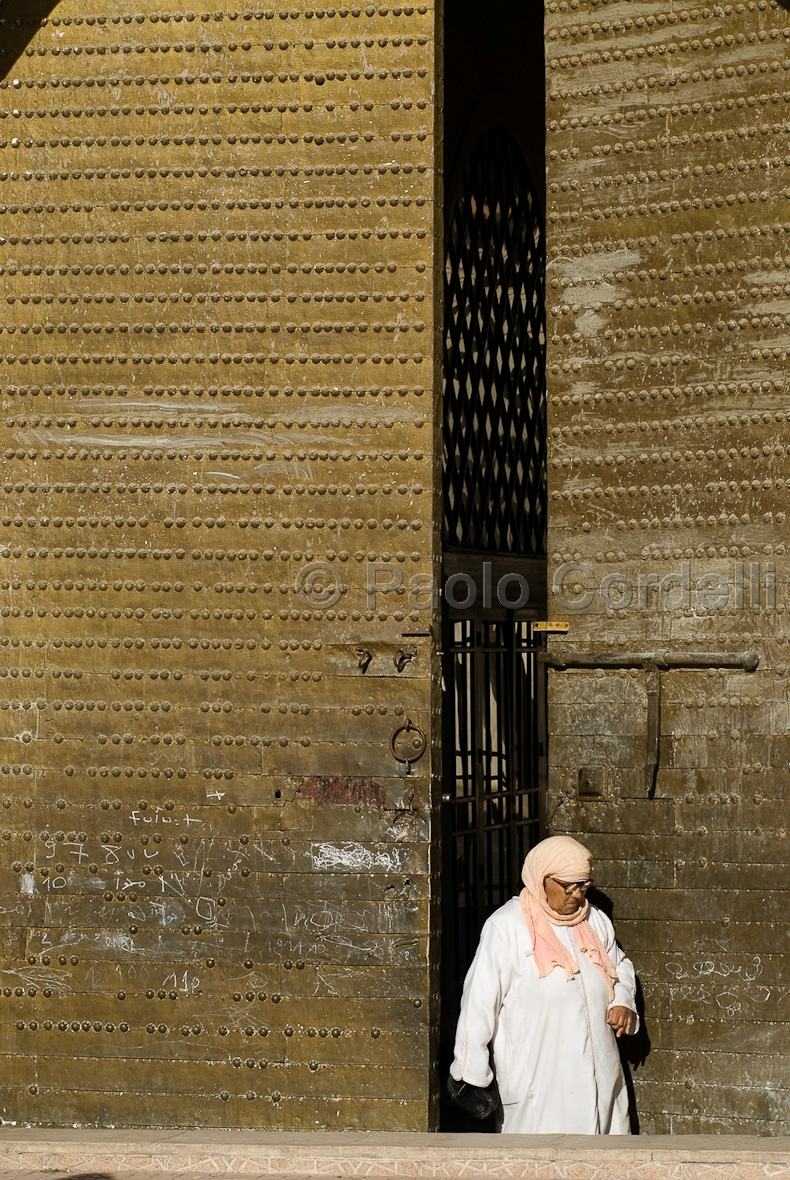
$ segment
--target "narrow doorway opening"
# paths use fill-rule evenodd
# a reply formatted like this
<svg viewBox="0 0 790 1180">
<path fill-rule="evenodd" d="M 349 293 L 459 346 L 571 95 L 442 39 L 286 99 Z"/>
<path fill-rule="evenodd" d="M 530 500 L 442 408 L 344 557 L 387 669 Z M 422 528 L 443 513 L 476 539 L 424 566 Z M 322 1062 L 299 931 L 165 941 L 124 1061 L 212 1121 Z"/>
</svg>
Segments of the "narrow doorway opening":
<svg viewBox="0 0 790 1180">
<path fill-rule="evenodd" d="M 529 620 L 504 612 L 496 619 L 450 617 L 445 621 L 443 649 L 443 753 L 444 757 L 443 800 L 443 878 L 445 913 L 443 947 L 446 988 L 442 995 L 452 1026 L 457 1014 L 464 974 L 475 952 L 480 930 L 487 917 L 515 893 L 524 856 L 540 837 L 542 821 L 542 765 L 545 749 L 545 699 L 542 668 L 536 660 L 543 644 Z"/>
<path fill-rule="evenodd" d="M 545 233 L 543 190 L 544 111 L 542 10 L 506 3 L 487 13 L 463 0 L 448 0 L 445 16 L 445 234 L 443 520 L 443 659 L 442 926 L 441 1129 L 452 1131 L 493 1130 L 493 1123 L 476 1123 L 451 1105 L 444 1092 L 463 981 L 486 917 L 518 890 L 520 867 L 527 850 L 542 837 L 546 726 L 545 677 L 537 658 L 545 639 L 533 624 L 546 616 Z"/>
</svg>

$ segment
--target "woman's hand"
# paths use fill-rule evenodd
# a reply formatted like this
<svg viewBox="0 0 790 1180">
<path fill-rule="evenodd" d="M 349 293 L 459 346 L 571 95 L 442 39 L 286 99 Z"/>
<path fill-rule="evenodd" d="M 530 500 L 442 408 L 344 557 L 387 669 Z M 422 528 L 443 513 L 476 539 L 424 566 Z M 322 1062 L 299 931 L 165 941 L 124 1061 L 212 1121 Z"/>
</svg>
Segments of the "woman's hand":
<svg viewBox="0 0 790 1180">
<path fill-rule="evenodd" d="M 618 1038 L 625 1034 L 630 1036 L 634 1023 L 634 1013 L 629 1009 L 623 1006 L 618 1005 L 609 1009 L 606 1022 L 614 1029 L 615 1033 Z"/>
</svg>

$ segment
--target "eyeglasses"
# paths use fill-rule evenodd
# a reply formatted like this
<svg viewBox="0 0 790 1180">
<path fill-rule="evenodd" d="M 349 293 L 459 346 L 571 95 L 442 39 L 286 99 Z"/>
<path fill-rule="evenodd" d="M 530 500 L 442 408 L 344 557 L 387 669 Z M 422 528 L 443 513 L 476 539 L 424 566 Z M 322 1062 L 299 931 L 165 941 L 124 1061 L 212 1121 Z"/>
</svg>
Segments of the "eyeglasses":
<svg viewBox="0 0 790 1180">
<path fill-rule="evenodd" d="M 564 889 L 565 894 L 569 896 L 573 894 L 578 889 L 585 896 L 593 884 L 593 880 L 587 880 L 569 883 L 561 881 L 554 877 L 547 878 L 553 881 Z"/>
</svg>

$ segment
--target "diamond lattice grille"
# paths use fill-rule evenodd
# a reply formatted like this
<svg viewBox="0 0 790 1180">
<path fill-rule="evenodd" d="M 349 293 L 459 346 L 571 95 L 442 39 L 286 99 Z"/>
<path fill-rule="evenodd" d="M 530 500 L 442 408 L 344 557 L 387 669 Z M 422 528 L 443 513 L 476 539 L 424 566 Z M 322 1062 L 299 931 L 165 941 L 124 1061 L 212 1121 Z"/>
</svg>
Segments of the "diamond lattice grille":
<svg viewBox="0 0 790 1180">
<path fill-rule="evenodd" d="M 529 555 L 545 554 L 546 508 L 545 429 L 545 315 L 543 218 L 526 161 L 511 134 L 503 127 L 494 127 L 480 138 L 469 158 L 449 229 L 445 269 L 444 434 L 444 542 L 446 547 Z"/>
</svg>

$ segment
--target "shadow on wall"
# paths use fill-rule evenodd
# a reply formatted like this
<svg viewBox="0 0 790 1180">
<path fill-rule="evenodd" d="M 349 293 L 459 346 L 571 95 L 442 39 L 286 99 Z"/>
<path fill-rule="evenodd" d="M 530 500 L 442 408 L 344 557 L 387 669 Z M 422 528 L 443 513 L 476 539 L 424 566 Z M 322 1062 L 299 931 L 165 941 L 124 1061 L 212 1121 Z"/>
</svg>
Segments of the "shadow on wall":
<svg viewBox="0 0 790 1180">
<path fill-rule="evenodd" d="M 67 1180 L 115 1180 L 115 1177 L 111 1173 L 91 1172 L 84 1173 L 70 1173 Z"/>
<path fill-rule="evenodd" d="M 638 1032 L 634 1035 L 626 1038 L 620 1038 L 618 1045 L 629 1098 L 629 1119 L 632 1134 L 639 1134 L 639 1118 L 637 1109 L 633 1079 L 633 1073 L 644 1064 L 650 1052 L 651 1044 L 645 1016 L 644 994 L 638 974 L 636 980 L 636 1002 L 640 1025 Z M 614 922 L 614 903 L 606 894 L 593 887 L 588 895 L 590 902 L 604 912 Z"/>
<path fill-rule="evenodd" d="M 39 31 L 41 21 L 45 20 L 57 8 L 58 0 L 0 0 L 0 75 L 0 79 L 8 77 L 12 72 L 16 62 L 24 53 Z"/>
</svg>

